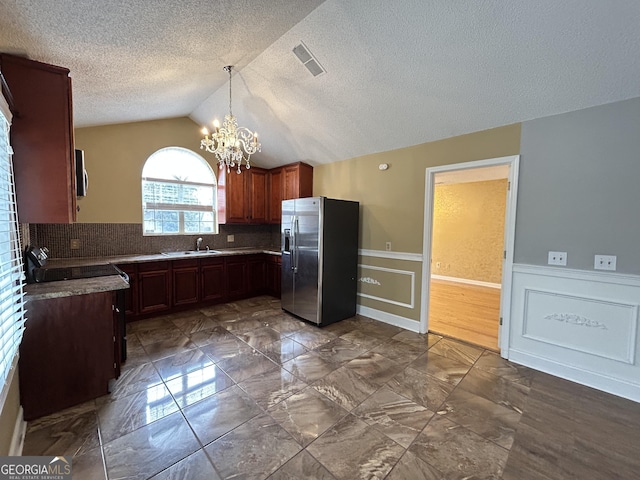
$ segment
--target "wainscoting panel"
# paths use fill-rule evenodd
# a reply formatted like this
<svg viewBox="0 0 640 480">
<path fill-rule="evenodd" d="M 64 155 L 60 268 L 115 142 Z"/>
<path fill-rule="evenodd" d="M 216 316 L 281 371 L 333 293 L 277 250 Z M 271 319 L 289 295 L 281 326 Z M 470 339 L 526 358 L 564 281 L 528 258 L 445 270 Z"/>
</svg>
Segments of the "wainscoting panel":
<svg viewBox="0 0 640 480">
<path fill-rule="evenodd" d="M 640 363 L 637 357 L 639 342 L 638 333 L 640 290 L 640 280 L 637 276 L 522 265 L 514 265 L 509 358 L 514 361 L 640 402 Z"/>
<path fill-rule="evenodd" d="M 415 273 L 411 271 L 366 265 L 358 265 L 359 273 L 359 281 L 360 285 L 358 295 L 365 298 L 369 298 L 391 304 L 409 308 L 414 308 L 415 289 Z M 386 292 L 392 298 L 386 298 L 382 292 Z M 393 289 L 388 287 L 394 285 Z"/>
</svg>

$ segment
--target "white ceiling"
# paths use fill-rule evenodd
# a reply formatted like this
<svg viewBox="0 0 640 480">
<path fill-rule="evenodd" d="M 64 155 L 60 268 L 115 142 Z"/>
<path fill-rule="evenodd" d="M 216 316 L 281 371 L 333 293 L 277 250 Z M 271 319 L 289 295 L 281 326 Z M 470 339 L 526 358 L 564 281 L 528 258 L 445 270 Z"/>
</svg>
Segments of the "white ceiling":
<svg viewBox="0 0 640 480">
<path fill-rule="evenodd" d="M 0 51 L 17 51 L 70 68 L 74 81 L 74 112 L 76 127 L 184 115 L 203 125 L 227 113 L 228 88 L 222 66 L 233 63 L 239 70 L 233 77 L 233 110 L 241 125 L 259 131 L 264 152 L 255 155 L 255 163 L 268 167 L 300 160 L 316 165 L 640 96 L 640 3 L 636 0 L 483 0 L 455 2 L 448 0 L 404 0 L 400 2 L 365 0 L 261 0 L 123 2 L 0 0 Z M 290 51 L 302 40 L 328 72 L 314 78 Z"/>
</svg>

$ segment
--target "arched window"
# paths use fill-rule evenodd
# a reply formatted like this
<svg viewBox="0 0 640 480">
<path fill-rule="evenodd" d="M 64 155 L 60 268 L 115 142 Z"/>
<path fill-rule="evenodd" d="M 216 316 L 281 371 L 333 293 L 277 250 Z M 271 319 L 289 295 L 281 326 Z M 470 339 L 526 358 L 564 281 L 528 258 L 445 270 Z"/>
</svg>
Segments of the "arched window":
<svg viewBox="0 0 640 480">
<path fill-rule="evenodd" d="M 154 152 L 146 161 L 142 173 L 143 235 L 162 235 L 218 233 L 216 202 L 216 179 L 210 166 L 201 156 L 187 149 L 178 147 L 167 147 Z"/>
</svg>

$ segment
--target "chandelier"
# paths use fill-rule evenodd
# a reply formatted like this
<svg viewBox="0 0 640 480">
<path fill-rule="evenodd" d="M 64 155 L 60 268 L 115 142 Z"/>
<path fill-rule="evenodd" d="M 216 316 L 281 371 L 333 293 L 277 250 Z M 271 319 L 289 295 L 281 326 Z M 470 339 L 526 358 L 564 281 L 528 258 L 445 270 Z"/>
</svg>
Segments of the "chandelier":
<svg viewBox="0 0 640 480">
<path fill-rule="evenodd" d="M 236 118 L 232 113 L 231 90 L 231 74 L 232 66 L 225 66 L 224 70 L 228 72 L 229 76 L 229 114 L 224 116 L 224 121 L 221 127 L 217 119 L 213 123 L 214 127 L 214 131 L 209 137 L 209 131 L 204 127 L 202 133 L 206 136 L 201 141 L 201 149 L 214 154 L 218 160 L 220 169 L 227 167 L 227 173 L 237 166 L 237 173 L 241 174 L 241 165 L 244 160 L 247 169 L 250 169 L 250 156 L 256 152 L 261 152 L 261 145 L 258 141 L 257 134 L 244 127 L 239 127 Z"/>
</svg>

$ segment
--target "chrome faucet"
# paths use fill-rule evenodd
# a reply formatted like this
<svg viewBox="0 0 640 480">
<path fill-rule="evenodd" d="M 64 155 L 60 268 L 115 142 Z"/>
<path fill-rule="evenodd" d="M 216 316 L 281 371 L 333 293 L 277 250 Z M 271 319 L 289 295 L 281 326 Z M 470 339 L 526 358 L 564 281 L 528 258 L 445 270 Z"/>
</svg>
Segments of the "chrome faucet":
<svg viewBox="0 0 640 480">
<path fill-rule="evenodd" d="M 200 247 L 203 240 L 202 237 L 198 237 L 196 241 L 196 251 L 200 251 Z"/>
</svg>

